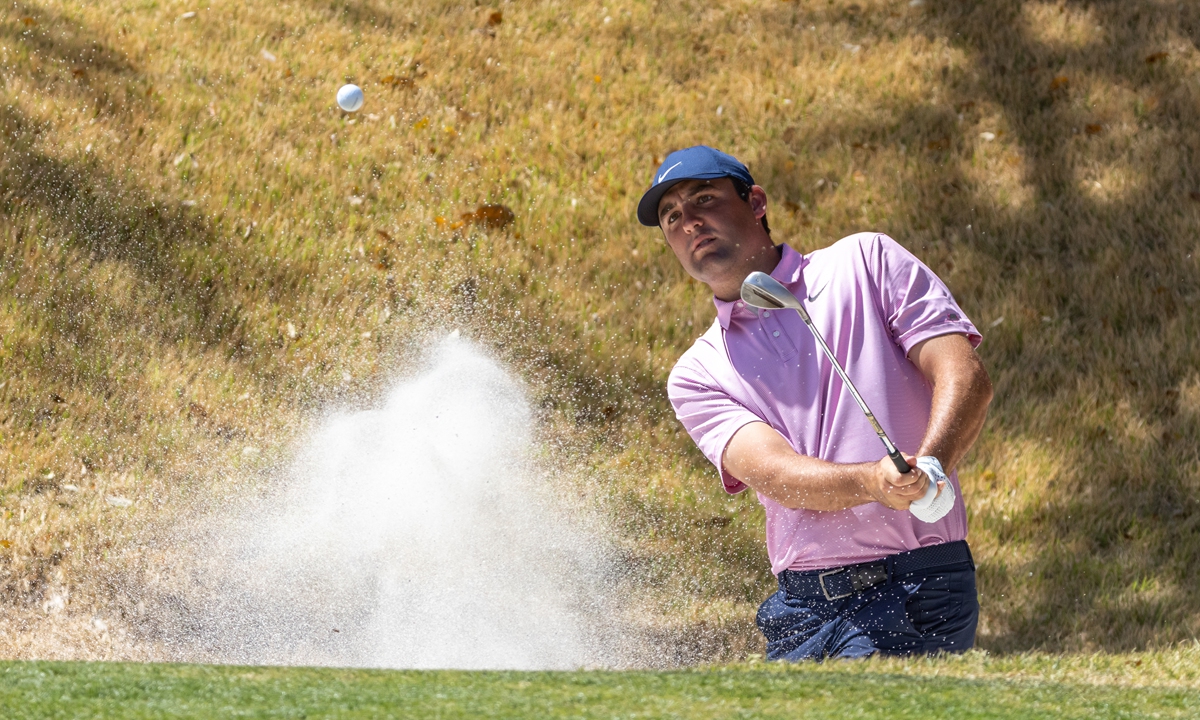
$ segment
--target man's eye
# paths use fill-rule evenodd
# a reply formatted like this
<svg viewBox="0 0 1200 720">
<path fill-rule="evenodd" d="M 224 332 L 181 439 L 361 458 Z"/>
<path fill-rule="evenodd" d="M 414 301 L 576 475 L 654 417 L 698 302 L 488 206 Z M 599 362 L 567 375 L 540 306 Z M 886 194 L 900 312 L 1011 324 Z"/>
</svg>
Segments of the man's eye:
<svg viewBox="0 0 1200 720">
<path fill-rule="evenodd" d="M 712 196 L 710 195 L 700 195 L 696 200 L 697 204 L 703 204 L 711 200 Z"/>
<path fill-rule="evenodd" d="M 670 224 L 677 220 L 680 215 L 680 212 L 671 212 L 667 217 L 666 223 Z"/>
</svg>

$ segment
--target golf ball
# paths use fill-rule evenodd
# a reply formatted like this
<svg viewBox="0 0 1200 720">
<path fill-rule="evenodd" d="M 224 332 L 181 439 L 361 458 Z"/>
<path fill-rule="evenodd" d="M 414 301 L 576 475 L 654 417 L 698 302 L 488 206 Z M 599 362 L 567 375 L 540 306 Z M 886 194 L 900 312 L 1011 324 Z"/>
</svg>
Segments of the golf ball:
<svg viewBox="0 0 1200 720">
<path fill-rule="evenodd" d="M 348 84 L 341 87 L 337 93 L 337 103 L 340 108 L 347 112 L 354 112 L 358 110 L 362 107 L 364 100 L 363 90 L 354 84 Z"/>
</svg>

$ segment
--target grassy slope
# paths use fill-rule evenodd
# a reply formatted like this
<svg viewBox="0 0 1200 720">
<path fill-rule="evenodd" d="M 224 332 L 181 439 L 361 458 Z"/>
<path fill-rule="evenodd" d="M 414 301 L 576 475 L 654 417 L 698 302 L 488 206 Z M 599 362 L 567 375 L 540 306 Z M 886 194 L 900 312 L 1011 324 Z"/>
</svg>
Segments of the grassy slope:
<svg viewBox="0 0 1200 720">
<path fill-rule="evenodd" d="M 1200 694 L 1195 689 L 1100 686 L 1078 682 L 1011 680 L 990 673 L 982 677 L 911 677 L 882 667 L 844 665 L 805 669 L 753 666 L 679 672 L 587 672 L 565 673 L 379 671 L 218 666 L 40 663 L 0 663 L 0 711 L 12 719 L 91 716 L 111 718 L 215 717 L 475 718 L 558 717 L 724 718 L 733 717 L 778 718 L 921 718 L 931 716 L 967 718 L 1067 718 L 1192 717 L 1200 708 Z"/>
<path fill-rule="evenodd" d="M 743 157 L 768 191 L 776 237 L 808 250 L 860 229 L 887 230 L 941 273 L 988 338 L 981 350 L 998 386 L 989 429 L 962 470 L 983 594 L 982 645 L 995 650 L 1153 647 L 1196 636 L 1200 604 L 1193 578 L 1200 517 L 1200 382 L 1195 351 L 1200 180 L 1196 175 L 1200 9 L 1146 1 L 948 2 L 552 2 L 470 7 L 424 2 L 142 3 L 44 1 L 0 8 L 0 514 L 0 588 L 6 608 L 0 642 L 14 655 L 134 655 L 88 621 L 98 612 L 116 627 L 134 604 L 120 573 L 155 561 L 132 537 L 223 492 L 240 492 L 275 462 L 315 406 L 366 401 L 429 332 L 463 326 L 528 377 L 548 433 L 584 471 L 580 486 L 620 518 L 621 542 L 683 658 L 737 656 L 757 646 L 749 618 L 770 585 L 753 498 L 723 498 L 707 465 L 676 426 L 661 391 L 671 363 L 713 317 L 705 290 L 682 275 L 654 232 L 635 226 L 631 207 L 659 157 L 678 146 L 707 141 Z M 500 231 L 457 224 L 482 202 L 507 204 L 517 221 Z M 368 105 L 352 119 L 331 106 L 335 88 L 349 79 L 365 86 Z"/>
</svg>

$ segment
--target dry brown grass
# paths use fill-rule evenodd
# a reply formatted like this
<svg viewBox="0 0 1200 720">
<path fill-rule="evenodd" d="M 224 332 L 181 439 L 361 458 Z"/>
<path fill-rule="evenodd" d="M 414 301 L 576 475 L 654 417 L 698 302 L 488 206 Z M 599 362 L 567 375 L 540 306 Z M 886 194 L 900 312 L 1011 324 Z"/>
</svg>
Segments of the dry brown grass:
<svg viewBox="0 0 1200 720">
<path fill-rule="evenodd" d="M 115 602 L 111 571 L 135 553 L 140 532 L 217 497 L 251 488 L 318 406 L 366 401 L 429 332 L 462 326 L 529 378 L 550 436 L 597 482 L 580 486 L 611 512 L 655 623 L 684 659 L 741 656 L 757 647 L 751 614 L 770 586 L 754 500 L 723 497 L 711 470 L 677 427 L 662 391 L 670 365 L 714 315 L 705 289 L 684 276 L 655 233 L 635 225 L 632 208 L 657 160 L 674 148 L 704 141 L 740 155 L 769 192 L 774 236 L 807 251 L 858 229 L 886 230 L 943 276 L 987 338 L 981 350 L 998 392 L 986 433 L 962 471 L 984 598 L 980 645 L 993 650 L 1124 650 L 1162 647 L 1197 635 L 1200 608 L 1193 568 L 1200 551 L 1200 370 L 1195 347 L 1200 215 L 1199 8 L 1150 0 L 762 2 L 545 2 L 486 6 L 358 1 L 244 4 L 219 0 L 203 7 L 177 2 L 20 2 L 0 10 L 0 324 L 0 584 L 5 654 L 47 655 L 45 637 L 65 655 L 130 655 L 133 646 L 88 622 Z M 354 117 L 336 111 L 332 94 L 345 80 L 364 85 L 368 104 Z M 499 229 L 461 217 L 488 203 L 511 207 L 516 221 Z"/>
</svg>

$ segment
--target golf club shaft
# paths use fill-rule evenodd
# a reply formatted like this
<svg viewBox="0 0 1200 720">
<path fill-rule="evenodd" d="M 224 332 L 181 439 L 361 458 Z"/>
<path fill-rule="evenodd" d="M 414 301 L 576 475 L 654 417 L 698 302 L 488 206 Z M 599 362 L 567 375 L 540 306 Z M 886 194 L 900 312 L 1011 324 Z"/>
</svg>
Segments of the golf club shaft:
<svg viewBox="0 0 1200 720">
<path fill-rule="evenodd" d="M 911 468 L 881 426 L 825 341 L 806 311 L 797 306 L 796 309 L 801 318 L 811 331 L 821 348 L 864 413 L 872 427 L 884 445 L 890 458 L 898 471 L 902 474 L 909 472 Z"/>
</svg>

